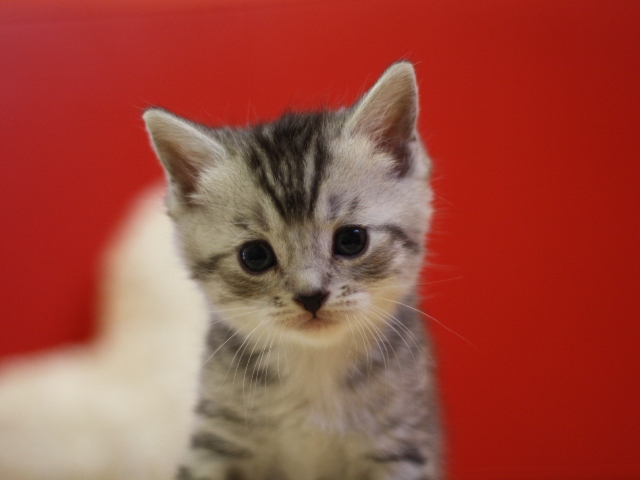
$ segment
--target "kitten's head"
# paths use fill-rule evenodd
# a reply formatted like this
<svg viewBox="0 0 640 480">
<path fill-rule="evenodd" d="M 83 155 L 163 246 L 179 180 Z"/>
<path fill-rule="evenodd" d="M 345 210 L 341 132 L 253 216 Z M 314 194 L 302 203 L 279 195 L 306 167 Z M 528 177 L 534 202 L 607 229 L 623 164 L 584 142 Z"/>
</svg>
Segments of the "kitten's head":
<svg viewBox="0 0 640 480">
<path fill-rule="evenodd" d="M 247 128 L 206 128 L 160 109 L 150 109 L 143 114 L 154 148 L 166 171 L 169 183 L 168 210 L 177 227 L 178 238 L 191 273 L 224 318 L 247 334 L 263 329 L 317 342 L 332 342 L 350 329 L 385 322 L 401 300 L 414 290 L 423 255 L 423 241 L 431 212 L 429 204 L 431 193 L 427 181 L 429 162 L 416 132 L 417 90 L 413 65 L 403 62 L 392 65 L 375 84 L 352 108 L 334 112 L 288 114 L 274 122 Z"/>
</svg>

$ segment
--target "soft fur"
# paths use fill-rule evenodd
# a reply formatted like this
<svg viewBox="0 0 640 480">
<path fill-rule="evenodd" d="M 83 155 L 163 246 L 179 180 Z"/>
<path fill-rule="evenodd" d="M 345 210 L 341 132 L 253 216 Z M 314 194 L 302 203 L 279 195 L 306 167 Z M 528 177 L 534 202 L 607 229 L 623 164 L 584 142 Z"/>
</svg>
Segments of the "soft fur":
<svg viewBox="0 0 640 480">
<path fill-rule="evenodd" d="M 417 87 L 411 63 L 393 64 L 355 106 L 347 110 L 288 114 L 274 122 L 246 128 L 209 129 L 160 109 L 149 109 L 144 116 L 155 149 L 167 173 L 169 185 L 168 208 L 185 261 L 213 309 L 211 317 L 194 426 L 189 449 L 177 475 L 179 480 L 265 479 L 421 480 L 439 478 L 439 436 L 429 355 L 414 295 L 424 250 L 423 245 L 430 214 L 429 162 L 415 129 L 417 117 Z M 241 259 L 243 248 L 256 242 L 269 246 L 278 261 L 260 273 L 248 271 Z M 335 241 L 342 228 L 367 229 L 368 242 L 363 252 L 352 256 L 337 253 Z M 324 298 L 322 306 L 308 307 L 300 298 Z"/>
<path fill-rule="evenodd" d="M 174 253 L 170 223 L 164 212 L 162 189 L 155 188 L 144 195 L 108 252 L 103 287 L 100 337 L 95 345 L 45 355 L 4 365 L 0 375 L 0 480 L 169 480 L 173 476 L 187 437 L 191 409 L 196 397 L 195 385 L 207 315 L 203 300 Z"/>
<path fill-rule="evenodd" d="M 210 129 L 155 108 L 144 113 L 155 148 L 169 175 L 168 205 L 186 269 L 174 254 L 170 221 L 162 213 L 159 190 L 145 194 L 108 256 L 101 337 L 95 345 L 6 366 L 0 376 L 0 479 L 118 480 L 224 480 L 420 480 L 441 478 L 440 435 L 430 353 L 416 308 L 415 292 L 430 215 L 429 162 L 415 129 L 417 114 L 417 89 L 412 65 L 401 63 L 392 66 L 354 107 L 340 111 L 288 115 L 274 123 L 243 129 Z M 277 256 L 277 267 L 258 275 L 245 272 L 239 264 L 238 251 L 247 240 L 267 240 Z M 370 240 L 364 253 L 354 258 L 337 258 L 331 248 L 336 230 L 345 224 L 366 227 Z M 319 291 L 329 292 L 315 319 L 294 298 Z M 206 306 L 189 275 L 196 281 L 208 302 Z"/>
</svg>

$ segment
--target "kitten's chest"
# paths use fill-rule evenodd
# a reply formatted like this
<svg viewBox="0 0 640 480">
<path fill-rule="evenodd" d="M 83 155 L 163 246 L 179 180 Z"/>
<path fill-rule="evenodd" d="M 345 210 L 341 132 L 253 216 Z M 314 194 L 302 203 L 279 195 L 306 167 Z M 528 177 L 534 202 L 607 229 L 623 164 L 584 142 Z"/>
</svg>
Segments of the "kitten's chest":
<svg viewBox="0 0 640 480">
<path fill-rule="evenodd" d="M 277 460 L 278 466 L 288 478 L 299 480 L 316 480 L 324 478 L 351 478 L 348 470 L 353 463 L 353 458 L 358 456 L 362 448 L 362 439 L 358 434 L 339 432 L 332 428 L 326 430 L 322 428 L 320 418 L 301 423 L 292 418 L 290 422 L 283 422 L 282 427 L 273 438 L 273 445 L 276 449 L 274 456 Z"/>
<path fill-rule="evenodd" d="M 267 432 L 272 451 L 272 458 L 276 458 L 278 466 L 285 473 L 287 478 L 299 480 L 317 480 L 323 478 L 351 478 L 347 470 L 353 463 L 353 459 L 361 454 L 365 446 L 366 436 L 350 421 L 353 417 L 351 410 L 358 408 L 357 402 L 353 401 L 336 378 L 307 375 L 305 379 L 295 378 L 279 392 L 275 390 L 275 397 L 280 399 L 270 406 L 274 409 L 272 413 L 277 420 L 277 426 Z"/>
</svg>

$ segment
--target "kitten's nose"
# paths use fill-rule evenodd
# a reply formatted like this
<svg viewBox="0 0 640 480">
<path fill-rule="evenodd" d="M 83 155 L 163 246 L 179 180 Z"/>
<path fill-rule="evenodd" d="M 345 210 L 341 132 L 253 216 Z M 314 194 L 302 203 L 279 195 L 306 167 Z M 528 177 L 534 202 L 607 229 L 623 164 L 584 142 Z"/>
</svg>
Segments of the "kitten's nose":
<svg viewBox="0 0 640 480">
<path fill-rule="evenodd" d="M 306 310 L 310 312 L 315 316 L 317 312 L 325 301 L 328 295 L 328 292 L 321 291 L 317 291 L 307 295 L 299 295 L 293 298 L 295 301 L 303 306 Z"/>
</svg>

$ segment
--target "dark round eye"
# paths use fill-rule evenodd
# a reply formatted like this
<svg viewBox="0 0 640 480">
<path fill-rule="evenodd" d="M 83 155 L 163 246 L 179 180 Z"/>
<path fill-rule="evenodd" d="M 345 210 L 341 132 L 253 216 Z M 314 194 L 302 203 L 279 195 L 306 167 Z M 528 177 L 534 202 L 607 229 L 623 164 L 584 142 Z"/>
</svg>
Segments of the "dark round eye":
<svg viewBox="0 0 640 480">
<path fill-rule="evenodd" d="M 365 248 L 367 244 L 367 233 L 365 228 L 353 226 L 349 226 L 338 229 L 334 237 L 334 253 L 338 255 L 349 256 L 354 256 L 360 254 Z"/>
<path fill-rule="evenodd" d="M 255 241 L 243 245 L 240 250 L 240 260 L 242 265 L 251 272 L 258 273 L 265 271 L 276 264 L 276 259 L 272 249 L 268 243 L 264 241 Z"/>
</svg>

